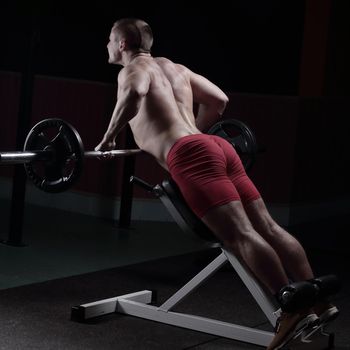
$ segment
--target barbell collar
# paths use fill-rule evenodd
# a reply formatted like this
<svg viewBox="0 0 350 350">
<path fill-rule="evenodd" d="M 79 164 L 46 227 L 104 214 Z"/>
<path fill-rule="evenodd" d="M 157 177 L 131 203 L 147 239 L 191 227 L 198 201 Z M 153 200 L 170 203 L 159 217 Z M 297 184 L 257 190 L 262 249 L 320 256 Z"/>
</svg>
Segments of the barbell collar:
<svg viewBox="0 0 350 350">
<path fill-rule="evenodd" d="M 15 152 L 4 152 L 0 153 L 0 163 L 7 164 L 22 164 L 40 160 L 41 161 L 49 160 L 52 156 L 52 152 L 48 150 L 41 150 L 37 151 L 27 151 L 21 152 L 23 151 Z"/>
</svg>

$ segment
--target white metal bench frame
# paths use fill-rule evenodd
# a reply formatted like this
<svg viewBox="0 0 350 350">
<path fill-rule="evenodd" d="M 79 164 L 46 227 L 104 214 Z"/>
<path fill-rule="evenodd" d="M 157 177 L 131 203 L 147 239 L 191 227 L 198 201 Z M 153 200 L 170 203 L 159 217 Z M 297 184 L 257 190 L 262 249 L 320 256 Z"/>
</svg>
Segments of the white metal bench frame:
<svg viewBox="0 0 350 350">
<path fill-rule="evenodd" d="M 72 320 L 85 321 L 89 319 L 112 313 L 121 313 L 188 329 L 266 347 L 271 341 L 274 336 L 273 332 L 266 331 L 231 323 L 184 313 L 172 312 L 173 308 L 228 262 L 235 270 L 265 315 L 270 324 L 274 328 L 280 312 L 273 297 L 266 292 L 246 267 L 231 253 L 221 247 L 222 252 L 211 262 L 187 283 L 161 305 L 157 306 L 151 305 L 153 298 L 152 291 L 144 290 L 77 306 L 72 308 Z M 162 186 L 156 185 L 153 189 L 157 196 L 161 200 L 180 227 L 186 231 L 192 231 L 174 203 L 169 197 Z M 323 336 L 321 340 L 323 350 L 334 343 L 334 336 L 321 332 Z M 314 347 L 309 346 L 312 341 L 308 340 L 307 349 L 321 349 L 319 341 Z M 298 345 L 297 349 L 302 349 Z"/>
</svg>

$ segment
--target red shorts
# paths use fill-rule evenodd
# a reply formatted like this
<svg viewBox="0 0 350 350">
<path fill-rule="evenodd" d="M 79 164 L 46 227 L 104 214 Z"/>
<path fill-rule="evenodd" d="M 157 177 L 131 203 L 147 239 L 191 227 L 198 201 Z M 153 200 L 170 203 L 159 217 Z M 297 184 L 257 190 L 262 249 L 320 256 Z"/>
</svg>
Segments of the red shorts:
<svg viewBox="0 0 350 350">
<path fill-rule="evenodd" d="M 182 137 L 173 145 L 168 154 L 167 159 L 167 163 L 172 179 L 175 181 L 187 203 L 196 215 L 201 218 L 211 209 L 226 204 L 230 202 L 239 200 L 246 204 L 261 197 L 257 189 L 247 175 L 240 159 L 232 145 L 222 138 L 217 136 L 204 134 L 195 134 Z"/>
</svg>

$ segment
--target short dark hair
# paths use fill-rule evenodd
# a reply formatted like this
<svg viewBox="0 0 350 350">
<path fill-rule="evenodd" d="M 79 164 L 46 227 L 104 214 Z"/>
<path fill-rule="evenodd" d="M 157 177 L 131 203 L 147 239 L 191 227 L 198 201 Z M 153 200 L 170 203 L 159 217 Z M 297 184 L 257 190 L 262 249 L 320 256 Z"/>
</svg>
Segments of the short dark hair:
<svg viewBox="0 0 350 350">
<path fill-rule="evenodd" d="M 145 52 L 150 53 L 153 42 L 153 34 L 151 29 L 149 25 L 144 21 L 139 19 L 133 18 L 123 18 L 115 22 L 113 26 L 113 30 L 115 30 L 126 39 L 128 47 L 133 50 L 141 52 Z"/>
</svg>

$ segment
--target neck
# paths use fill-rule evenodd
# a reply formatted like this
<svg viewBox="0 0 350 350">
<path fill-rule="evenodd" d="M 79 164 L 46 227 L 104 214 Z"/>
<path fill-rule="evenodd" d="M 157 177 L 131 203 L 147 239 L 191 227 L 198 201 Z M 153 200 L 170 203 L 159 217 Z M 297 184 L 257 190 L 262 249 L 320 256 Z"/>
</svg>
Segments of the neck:
<svg viewBox="0 0 350 350">
<path fill-rule="evenodd" d="M 139 53 L 135 53 L 130 56 L 130 59 L 129 63 L 130 63 L 134 60 L 139 57 L 149 57 L 151 56 L 150 53 L 142 52 L 137 52 Z"/>
</svg>

